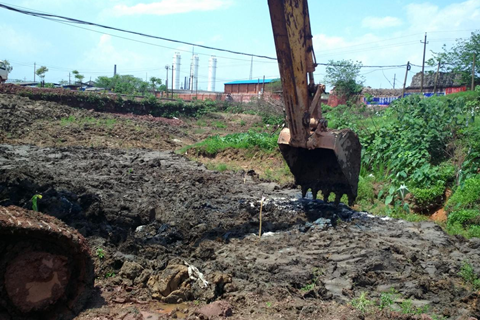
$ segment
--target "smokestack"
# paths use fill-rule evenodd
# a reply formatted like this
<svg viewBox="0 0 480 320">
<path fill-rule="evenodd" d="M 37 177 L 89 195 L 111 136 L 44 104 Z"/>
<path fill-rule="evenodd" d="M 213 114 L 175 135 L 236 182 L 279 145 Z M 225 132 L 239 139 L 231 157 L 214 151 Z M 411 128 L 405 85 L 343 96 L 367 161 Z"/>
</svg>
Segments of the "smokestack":
<svg viewBox="0 0 480 320">
<path fill-rule="evenodd" d="M 175 52 L 174 56 L 173 57 L 173 89 L 176 90 L 180 89 L 180 73 L 181 57 L 179 52 Z"/>
<path fill-rule="evenodd" d="M 217 58 L 215 56 L 211 56 L 209 60 L 209 64 L 208 83 L 208 91 L 215 91 L 216 71 Z"/>
<path fill-rule="evenodd" d="M 198 55 L 192 55 L 191 67 L 190 74 L 190 88 L 188 88 L 192 91 L 195 90 L 195 83 L 198 83 L 198 73 L 199 59 Z"/>
</svg>

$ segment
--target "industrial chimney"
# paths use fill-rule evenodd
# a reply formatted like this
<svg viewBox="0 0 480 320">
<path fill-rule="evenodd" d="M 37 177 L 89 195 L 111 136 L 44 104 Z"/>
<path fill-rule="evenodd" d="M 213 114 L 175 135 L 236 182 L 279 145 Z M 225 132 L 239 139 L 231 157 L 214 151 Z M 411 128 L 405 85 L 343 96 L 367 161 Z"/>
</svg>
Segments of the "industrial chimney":
<svg viewBox="0 0 480 320">
<path fill-rule="evenodd" d="M 181 57 L 179 52 L 175 52 L 174 56 L 173 57 L 173 80 L 172 78 L 173 84 L 173 89 L 176 90 L 180 89 L 180 73 Z"/>
<path fill-rule="evenodd" d="M 216 71 L 217 58 L 215 56 L 211 56 L 209 60 L 209 64 L 208 83 L 208 91 L 215 91 Z"/>
<path fill-rule="evenodd" d="M 192 91 L 197 89 L 198 79 L 198 73 L 199 59 L 198 55 L 192 55 L 191 67 L 190 74 L 190 90 Z"/>
</svg>

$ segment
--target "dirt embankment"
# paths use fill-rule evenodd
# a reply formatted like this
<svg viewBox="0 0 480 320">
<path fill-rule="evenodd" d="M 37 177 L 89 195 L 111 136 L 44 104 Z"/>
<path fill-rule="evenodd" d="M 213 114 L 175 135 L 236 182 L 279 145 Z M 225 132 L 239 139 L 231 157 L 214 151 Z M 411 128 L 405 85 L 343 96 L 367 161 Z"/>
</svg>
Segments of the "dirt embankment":
<svg viewBox="0 0 480 320">
<path fill-rule="evenodd" d="M 367 291 L 369 299 L 377 301 L 383 293 L 395 289 L 398 293 L 391 305 L 399 309 L 405 301 L 418 308 L 429 305 L 428 313 L 440 315 L 450 319 L 466 319 L 470 316 L 480 317 L 479 295 L 470 288 L 458 274 L 464 261 L 469 261 L 478 274 L 480 270 L 480 241 L 449 237 L 434 222 L 414 223 L 379 218 L 356 212 L 343 205 L 336 207 L 318 200 L 299 199 L 299 190 L 278 188 L 275 184 L 259 183 L 243 173 L 217 173 L 172 152 L 145 149 L 93 148 L 88 146 L 42 147 L 11 144 L 8 135 L 24 138 L 25 127 L 41 134 L 35 120 L 36 111 L 25 112 L 22 120 L 8 114 L 19 114 L 17 108 L 5 109 L 5 104 L 0 104 L 2 145 L 0 145 L 0 205 L 14 205 L 31 208 L 30 198 L 36 193 L 44 196 L 38 203 L 40 211 L 58 217 L 87 237 L 96 263 L 97 291 L 89 307 L 76 319 L 153 319 L 177 317 L 195 319 L 212 312 L 220 317 L 231 315 L 233 319 L 365 319 L 365 313 L 347 305 Z M 414 319 L 419 317 L 385 310 L 366 318 L 377 319 Z M 266 198 L 262 206 L 262 240 L 258 240 L 260 200 Z M 56 108 L 43 108 L 46 112 L 55 117 Z M 204 304 L 220 301 L 202 312 Z M 63 130 L 66 139 L 76 136 Z"/>
<path fill-rule="evenodd" d="M 33 101 L 25 97 L 20 97 L 13 95 L 0 95 L 0 143 L 17 144 L 26 144 L 50 147 L 82 146 L 93 147 L 121 148 L 125 149 L 134 148 L 147 148 L 165 150 L 173 150 L 180 146 L 195 142 L 186 133 L 186 124 L 178 119 L 170 119 L 146 115 L 142 116 L 127 114 L 100 113 L 89 110 L 77 109 L 53 102 L 41 101 Z"/>
</svg>

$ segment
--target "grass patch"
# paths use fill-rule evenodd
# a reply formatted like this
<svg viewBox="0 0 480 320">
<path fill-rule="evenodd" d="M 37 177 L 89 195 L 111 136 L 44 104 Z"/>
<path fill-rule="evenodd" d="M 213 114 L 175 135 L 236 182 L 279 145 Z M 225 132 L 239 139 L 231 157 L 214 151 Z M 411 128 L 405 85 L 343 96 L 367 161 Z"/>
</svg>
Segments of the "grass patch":
<svg viewBox="0 0 480 320">
<path fill-rule="evenodd" d="M 64 117 L 60 119 L 60 125 L 62 126 L 77 125 L 82 126 L 87 125 L 91 125 L 99 127 L 103 127 L 112 128 L 117 122 L 117 120 L 113 118 L 106 118 L 106 119 L 90 117 L 76 117 L 72 115 L 68 117 Z"/>
<path fill-rule="evenodd" d="M 244 133 L 237 133 L 231 134 L 221 137 L 217 135 L 217 136 L 210 137 L 199 143 L 189 146 L 187 146 L 179 150 L 179 153 L 184 153 L 190 150 L 197 154 L 203 154 L 213 156 L 219 152 L 229 148 L 240 149 L 248 149 L 256 147 L 265 152 L 271 152 L 277 149 L 277 134 L 259 133 L 251 131 Z"/>
<path fill-rule="evenodd" d="M 389 291 L 381 294 L 379 299 L 369 299 L 366 292 L 362 292 L 359 297 L 352 299 L 351 305 L 365 315 L 376 315 L 381 310 L 390 309 L 390 310 L 399 312 L 406 315 L 420 315 L 429 313 L 430 307 L 428 304 L 420 307 L 415 306 L 412 300 L 408 299 L 403 300 L 401 294 L 397 292 L 393 287 Z M 435 314 L 429 315 L 434 319 L 443 319 Z"/>
<path fill-rule="evenodd" d="M 227 128 L 227 125 L 223 122 L 217 120 L 212 122 L 212 126 L 218 129 L 223 129 Z"/>
</svg>

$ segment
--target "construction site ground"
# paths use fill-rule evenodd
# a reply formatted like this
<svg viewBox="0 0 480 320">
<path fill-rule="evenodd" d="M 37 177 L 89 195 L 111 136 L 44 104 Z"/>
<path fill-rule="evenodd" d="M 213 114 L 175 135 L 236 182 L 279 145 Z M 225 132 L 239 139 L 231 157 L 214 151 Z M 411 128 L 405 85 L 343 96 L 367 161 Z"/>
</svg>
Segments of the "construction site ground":
<svg viewBox="0 0 480 320">
<path fill-rule="evenodd" d="M 480 317 L 479 293 L 472 289 L 459 274 L 463 264 L 468 263 L 480 272 L 480 240 L 449 236 L 434 222 L 415 223 L 373 216 L 365 212 L 357 212 L 342 204 L 337 207 L 319 200 L 301 199 L 300 190 L 260 180 L 254 172 L 246 170 L 217 172 L 174 152 L 183 146 L 194 143 L 211 134 L 244 131 L 259 120 L 251 115 L 217 114 L 203 123 L 189 119 L 168 119 L 129 115 L 105 114 L 12 95 L 0 95 L 0 205 L 31 208 L 31 197 L 37 193 L 43 196 L 38 205 L 41 212 L 57 217 L 76 229 L 87 238 L 95 262 L 96 282 L 88 307 L 75 318 L 79 320 L 136 319 L 218 319 L 226 317 L 233 319 L 467 319 Z M 381 297 L 393 299 L 383 311 L 379 308 Z M 217 128 L 209 123 L 220 119 L 229 125 L 225 128 Z M 259 238 L 260 210 L 263 236 Z M 358 307 L 359 301 L 364 301 L 365 308 Z"/>
</svg>

